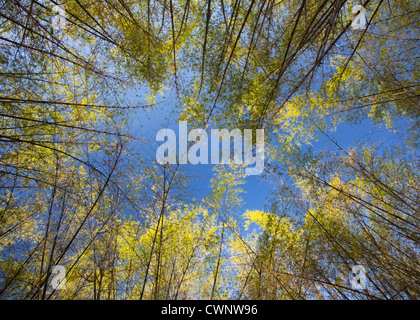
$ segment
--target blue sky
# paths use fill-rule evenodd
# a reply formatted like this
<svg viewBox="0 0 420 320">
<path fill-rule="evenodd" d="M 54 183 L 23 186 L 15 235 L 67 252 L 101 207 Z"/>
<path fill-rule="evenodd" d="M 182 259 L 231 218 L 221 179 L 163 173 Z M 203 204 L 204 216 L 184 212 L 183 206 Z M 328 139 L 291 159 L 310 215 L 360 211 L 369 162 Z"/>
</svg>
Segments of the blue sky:
<svg viewBox="0 0 420 320">
<path fill-rule="evenodd" d="M 167 128 L 174 130 L 178 138 L 178 131 L 177 114 L 174 112 L 177 101 L 175 94 L 167 90 L 165 98 L 157 97 L 158 105 L 150 110 L 138 109 L 135 115 L 132 115 L 132 122 L 129 131 L 137 137 L 146 139 L 147 150 L 135 149 L 151 160 L 155 160 L 156 151 L 158 146 L 164 142 L 155 142 L 156 134 L 160 129 Z M 368 117 L 355 124 L 341 123 L 335 132 L 329 132 L 329 137 L 339 144 L 342 148 L 346 149 L 351 146 L 356 146 L 360 143 L 370 142 L 370 145 L 383 142 L 383 146 L 392 145 L 393 139 L 397 137 L 397 133 L 390 131 L 383 126 L 379 127 L 373 125 Z M 246 183 L 241 187 L 245 191 L 242 195 L 244 202 L 242 209 L 243 213 L 248 209 L 252 210 L 254 209 L 263 210 L 274 184 L 269 181 L 265 180 L 260 176 L 247 176 L 245 179 Z M 190 186 L 194 196 L 198 199 L 203 199 L 207 194 L 210 189 L 210 181 L 213 176 L 213 171 L 214 165 L 210 164 L 206 165 L 202 164 L 195 165 L 187 164 L 183 169 L 187 170 L 190 177 L 195 177 Z M 315 152 L 320 150 L 327 149 L 339 150 L 326 136 L 319 132 L 318 137 L 318 141 L 312 141 L 312 147 Z M 135 105 L 146 104 L 145 100 L 141 102 L 142 96 L 141 91 L 136 100 Z M 144 148 L 144 143 L 138 143 L 138 148 Z M 134 94 L 130 96 L 134 99 Z"/>
<path fill-rule="evenodd" d="M 174 130 L 178 139 L 178 131 L 177 114 L 172 112 L 176 102 L 176 98 L 174 94 L 169 93 L 166 98 L 161 100 L 157 99 L 159 103 L 155 108 L 148 110 L 138 109 L 135 115 L 133 115 L 132 122 L 129 131 L 137 137 L 141 137 L 146 139 L 148 147 L 145 152 L 149 159 L 154 158 L 157 147 L 164 142 L 155 142 L 156 134 L 160 129 L 167 128 Z M 268 181 L 264 181 L 260 176 L 247 176 L 245 179 L 246 183 L 241 187 L 245 191 L 242 195 L 244 201 L 243 212 L 247 209 L 256 209 L 263 210 L 265 199 L 268 196 L 271 189 L 271 185 Z M 191 187 L 198 199 L 204 198 L 210 189 L 210 181 L 214 173 L 213 171 L 214 165 L 210 164 L 206 165 L 200 164 L 195 165 L 187 164 L 184 169 L 188 170 L 191 177 L 197 177 L 193 181 Z M 140 101 L 136 99 L 138 104 L 145 104 Z M 139 149 L 145 145 L 139 143 Z M 136 149 L 137 151 L 144 152 L 144 150 Z M 205 130 L 209 133 L 211 131 Z"/>
</svg>

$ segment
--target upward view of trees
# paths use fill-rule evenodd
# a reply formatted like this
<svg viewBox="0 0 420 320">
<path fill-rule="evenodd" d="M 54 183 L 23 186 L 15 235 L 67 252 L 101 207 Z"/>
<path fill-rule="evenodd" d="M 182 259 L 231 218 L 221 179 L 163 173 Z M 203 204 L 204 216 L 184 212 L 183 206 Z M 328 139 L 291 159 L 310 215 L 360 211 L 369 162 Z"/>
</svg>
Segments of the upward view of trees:
<svg viewBox="0 0 420 320">
<path fill-rule="evenodd" d="M 99 0 L 0 0 L 0 299 L 420 299 L 420 178 L 419 174 L 420 104 L 419 80 L 420 32 L 419 7 L 416 1 L 276 0 Z M 186 121 L 194 128 L 265 129 L 265 170 L 260 179 L 272 187 L 271 194 L 246 195 L 243 190 L 247 180 L 240 165 L 216 165 L 207 192 L 196 194 L 195 178 L 185 165 L 158 164 L 147 139 L 131 128 L 132 121 L 143 111 L 154 110 Z M 364 6 L 367 16 L 366 28 L 352 29 L 355 4 Z M 247 209 L 246 198 L 250 196 L 267 198 L 264 210 Z M 56 265 L 64 267 L 65 287 L 54 287 Z M 59 24 L 52 23 L 59 5 L 66 10 Z M 352 278 L 365 275 L 366 281 L 355 286 Z M 354 274 L 353 266 L 363 266 L 366 274 Z"/>
</svg>

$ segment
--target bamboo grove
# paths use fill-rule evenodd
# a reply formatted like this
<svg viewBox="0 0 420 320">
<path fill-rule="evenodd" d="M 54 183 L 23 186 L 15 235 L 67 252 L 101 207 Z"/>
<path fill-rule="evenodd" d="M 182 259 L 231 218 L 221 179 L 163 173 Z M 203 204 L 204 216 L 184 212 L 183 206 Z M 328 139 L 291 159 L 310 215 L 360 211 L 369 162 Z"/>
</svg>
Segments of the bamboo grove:
<svg viewBox="0 0 420 320">
<path fill-rule="evenodd" d="M 419 101 L 419 8 L 415 1 L 277 0 L 66 0 L 66 27 L 60 31 L 50 26 L 55 0 L 1 0 L 0 13 L 0 299 L 420 299 L 420 218 L 419 211 L 420 183 L 418 159 L 420 106 Z M 169 92 L 177 120 L 187 120 L 193 126 L 235 128 L 264 128 L 266 133 L 265 170 L 261 178 L 272 186 L 264 210 L 243 210 L 246 178 L 238 165 L 216 165 L 207 193 L 199 197 L 194 196 L 193 177 L 182 165 L 158 165 L 149 151 L 152 143 L 129 130 L 131 120 L 140 112 L 157 109 L 169 113 L 161 97 Z M 365 123 L 380 133 L 346 145 L 338 132 L 344 125 L 352 135 Z M 365 266 L 368 288 L 354 290 L 348 279 L 353 265 Z M 366 29 L 352 30 L 352 5 L 361 4 L 368 10 Z M 66 288 L 58 291 L 50 286 L 56 264 L 66 267 Z M 131 97 L 128 92 L 144 92 L 148 99 Z"/>
</svg>

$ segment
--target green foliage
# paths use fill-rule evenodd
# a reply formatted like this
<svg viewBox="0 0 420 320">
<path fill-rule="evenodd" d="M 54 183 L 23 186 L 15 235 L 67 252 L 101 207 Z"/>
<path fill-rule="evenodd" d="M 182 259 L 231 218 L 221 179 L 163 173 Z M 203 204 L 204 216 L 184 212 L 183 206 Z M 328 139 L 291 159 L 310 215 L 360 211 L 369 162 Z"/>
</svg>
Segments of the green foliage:
<svg viewBox="0 0 420 320">
<path fill-rule="evenodd" d="M 107 1 L 66 0 L 66 28 L 58 30 L 51 26 L 52 3 L 45 1 L 14 0 L 1 2 L 0 22 L 0 299 L 419 299 L 419 247 L 419 84 L 417 8 L 412 1 L 367 1 L 369 27 L 365 30 L 350 29 L 352 1 L 173 1 Z M 207 194 L 195 193 L 192 173 L 178 165 L 158 165 L 147 153 L 151 146 L 129 124 L 140 125 L 137 116 L 164 101 L 163 114 L 173 120 L 188 120 L 192 127 L 266 129 L 265 180 L 274 186 L 265 208 L 248 208 L 244 191 L 247 180 L 240 165 L 216 165 Z M 360 263 L 367 269 L 369 288 L 356 291 L 349 282 L 350 268 Z M 66 290 L 51 290 L 52 270 L 57 264 L 66 267 Z M 356 135 L 350 139 L 340 134 L 344 132 Z"/>
</svg>

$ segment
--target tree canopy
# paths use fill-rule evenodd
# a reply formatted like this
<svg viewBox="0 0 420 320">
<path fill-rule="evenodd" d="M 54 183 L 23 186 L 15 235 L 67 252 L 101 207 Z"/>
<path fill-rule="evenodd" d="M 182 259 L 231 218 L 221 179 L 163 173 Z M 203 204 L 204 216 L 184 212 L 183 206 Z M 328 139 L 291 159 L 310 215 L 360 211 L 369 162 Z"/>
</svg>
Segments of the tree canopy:
<svg viewBox="0 0 420 320">
<path fill-rule="evenodd" d="M 95 0 L 0 0 L 0 299 L 402 299 L 420 299 L 420 216 L 419 135 L 420 131 L 419 68 L 420 25 L 416 1 L 276 0 Z M 206 189 L 197 194 L 194 188 L 203 188 L 187 165 L 157 163 L 154 142 L 142 135 L 137 126 L 149 127 L 148 121 L 140 122 L 140 112 L 158 111 L 168 121 L 187 121 L 192 128 L 265 129 L 265 172 L 258 179 L 271 186 L 271 193 L 250 195 L 267 199 L 264 208 L 250 208 L 244 189 L 248 178 L 238 163 L 214 165 L 213 176 Z M 354 29 L 355 5 L 366 8 L 366 28 Z M 65 267 L 65 289 L 51 286 L 57 265 Z M 367 286 L 353 286 L 354 266 L 364 266 Z M 58 26 L 52 23 L 59 5 L 65 13 Z"/>
</svg>

